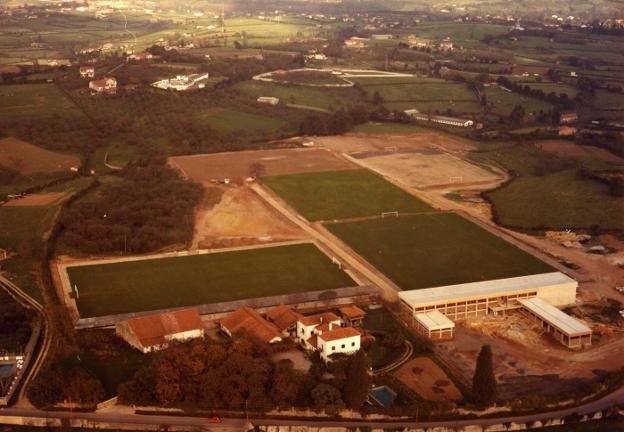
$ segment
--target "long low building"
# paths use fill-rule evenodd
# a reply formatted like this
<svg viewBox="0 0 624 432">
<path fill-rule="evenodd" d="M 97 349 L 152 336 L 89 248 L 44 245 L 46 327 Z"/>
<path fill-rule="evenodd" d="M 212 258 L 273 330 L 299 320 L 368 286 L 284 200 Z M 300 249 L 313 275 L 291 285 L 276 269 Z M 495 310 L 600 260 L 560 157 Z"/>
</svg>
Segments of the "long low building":
<svg viewBox="0 0 624 432">
<path fill-rule="evenodd" d="M 488 314 L 491 311 L 517 307 L 517 299 L 537 297 L 541 298 L 556 306 L 565 306 L 575 303 L 577 284 L 575 280 L 559 272 L 548 273 L 510 278 L 444 286 L 398 292 L 402 307 L 408 310 L 412 315 L 437 310 L 452 319 L 459 319 Z"/>
<path fill-rule="evenodd" d="M 592 330 L 584 324 L 553 306 L 549 303 L 537 297 L 527 299 L 519 299 L 518 302 L 522 305 L 525 312 L 533 319 L 541 323 L 542 328 L 552 334 L 561 343 L 569 348 L 580 348 L 591 345 Z"/>
<path fill-rule="evenodd" d="M 455 323 L 439 311 L 436 310 L 424 313 L 419 313 L 414 316 L 417 330 L 420 334 L 430 339 L 436 340 L 451 339 L 453 338 L 454 334 Z"/>
</svg>

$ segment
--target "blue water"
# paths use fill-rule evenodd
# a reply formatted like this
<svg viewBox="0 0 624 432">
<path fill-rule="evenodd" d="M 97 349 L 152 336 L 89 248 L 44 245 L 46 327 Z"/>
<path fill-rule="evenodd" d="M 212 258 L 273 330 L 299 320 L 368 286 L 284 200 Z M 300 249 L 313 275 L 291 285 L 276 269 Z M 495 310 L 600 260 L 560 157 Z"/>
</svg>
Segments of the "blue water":
<svg viewBox="0 0 624 432">
<path fill-rule="evenodd" d="M 380 387 L 382 388 L 377 388 L 370 391 L 369 394 L 372 397 L 381 405 L 387 408 L 392 404 L 396 396 L 392 391 L 385 386 Z"/>
<path fill-rule="evenodd" d="M 8 374 L 12 369 L 14 367 L 10 364 L 2 364 L 4 365 L 0 365 L 0 376 Z"/>
</svg>

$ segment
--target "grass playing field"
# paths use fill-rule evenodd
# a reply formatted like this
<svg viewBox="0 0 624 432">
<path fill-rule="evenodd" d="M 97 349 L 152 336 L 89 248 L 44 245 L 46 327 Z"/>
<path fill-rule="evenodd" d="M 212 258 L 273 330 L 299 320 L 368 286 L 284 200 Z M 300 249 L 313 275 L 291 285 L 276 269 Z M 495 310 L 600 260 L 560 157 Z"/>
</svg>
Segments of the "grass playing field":
<svg viewBox="0 0 624 432">
<path fill-rule="evenodd" d="M 263 178 L 264 183 L 291 205 L 303 216 L 311 221 L 340 219 L 380 215 L 383 212 L 393 211 L 406 212 L 422 212 L 433 211 L 432 207 L 390 183 L 378 175 L 368 170 L 347 170 L 341 171 L 319 172 L 267 177 Z"/>
<path fill-rule="evenodd" d="M 233 109 L 223 109 L 201 117 L 201 119 L 216 129 L 221 132 L 232 133 L 242 129 L 259 131 L 279 129 L 284 123 L 282 119 L 268 116 L 253 114 Z"/>
<path fill-rule="evenodd" d="M 87 266 L 69 267 L 68 272 L 72 287 L 77 284 L 79 293 L 78 306 L 82 318 L 89 317 L 231 301 L 245 299 L 339 288 L 356 285 L 353 281 L 312 244 L 293 245 L 227 252 Z"/>
<path fill-rule="evenodd" d="M 405 290 L 415 289 L 549 272 L 554 270 L 541 261 L 455 214 L 449 213 L 440 213 L 363 221 L 359 222 L 328 224 L 327 228 Z"/>
</svg>

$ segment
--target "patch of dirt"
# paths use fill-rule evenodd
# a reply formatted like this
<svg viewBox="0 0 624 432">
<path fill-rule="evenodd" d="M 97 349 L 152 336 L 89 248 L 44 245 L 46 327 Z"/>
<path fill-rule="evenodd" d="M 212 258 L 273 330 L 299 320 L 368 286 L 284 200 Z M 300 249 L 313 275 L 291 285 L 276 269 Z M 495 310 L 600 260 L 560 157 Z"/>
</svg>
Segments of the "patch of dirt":
<svg viewBox="0 0 624 432">
<path fill-rule="evenodd" d="M 40 206 L 44 206 L 55 203 L 60 200 L 68 194 L 65 192 L 59 192 L 55 193 L 45 193 L 33 194 L 22 197 L 17 199 L 12 199 L 7 202 L 2 206 L 9 207 L 21 207 Z"/>
<path fill-rule="evenodd" d="M 169 158 L 169 164 L 180 170 L 184 176 L 200 183 L 209 184 L 211 180 L 236 179 L 242 179 L 255 176 L 251 165 L 260 164 L 263 170 L 257 175 L 276 175 L 335 170 L 354 169 L 355 165 L 327 150 L 314 148 L 295 148 L 291 149 L 263 150 L 244 151 L 233 153 L 229 152 L 186 156 L 178 156 Z"/>
<path fill-rule="evenodd" d="M 590 151 L 602 160 L 606 162 L 613 162 L 617 163 L 624 164 L 624 158 L 620 157 L 605 149 L 597 147 L 587 147 Z"/>
<path fill-rule="evenodd" d="M 546 141 L 536 144 L 537 147 L 549 153 L 555 154 L 559 156 L 570 157 L 582 157 L 587 155 L 583 148 L 579 145 L 575 143 L 570 141 L 560 140 L 553 140 L 551 141 Z"/>
<path fill-rule="evenodd" d="M 219 190 L 222 194 L 217 203 L 205 203 L 196 214 L 195 234 L 192 248 L 209 248 L 238 246 L 271 242 L 293 240 L 307 238 L 302 231 L 267 204 L 254 192 L 247 186 L 232 187 L 210 188 Z"/>
<path fill-rule="evenodd" d="M 428 357 L 421 357 L 411 360 L 402 367 L 393 375 L 411 389 L 427 400 L 447 402 L 462 400 L 462 394 L 452 381 L 448 377 L 444 371 Z"/>
<path fill-rule="evenodd" d="M 12 137 L 0 139 L 0 165 L 2 165 L 26 175 L 37 173 L 47 173 L 63 171 L 69 171 L 70 168 L 80 166 L 80 160 L 78 157 L 48 150 L 31 144 Z"/>
</svg>

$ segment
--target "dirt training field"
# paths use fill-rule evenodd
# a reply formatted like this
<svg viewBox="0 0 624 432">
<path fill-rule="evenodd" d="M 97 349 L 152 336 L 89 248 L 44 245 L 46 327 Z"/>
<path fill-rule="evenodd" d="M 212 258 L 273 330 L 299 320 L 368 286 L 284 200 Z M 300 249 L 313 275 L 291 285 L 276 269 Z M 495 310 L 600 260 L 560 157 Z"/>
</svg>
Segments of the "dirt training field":
<svg viewBox="0 0 624 432">
<path fill-rule="evenodd" d="M 40 206 L 44 206 L 52 204 L 58 201 L 63 198 L 67 194 L 64 192 L 59 192 L 55 193 L 43 193 L 28 195 L 22 198 L 16 199 L 11 200 L 4 204 L 5 207 L 23 207 Z"/>
<path fill-rule="evenodd" d="M 421 396 L 427 400 L 447 402 L 462 400 L 462 394 L 452 381 L 448 377 L 444 371 L 428 357 L 419 357 L 408 362 L 395 373 L 395 377 Z"/>
<path fill-rule="evenodd" d="M 317 140 L 320 144 L 339 152 L 345 153 L 357 160 L 361 164 L 385 176 L 391 177 L 409 186 L 421 189 L 450 186 L 454 187 L 483 184 L 490 185 L 501 180 L 501 176 L 463 159 L 464 155 L 475 148 L 469 144 L 435 132 L 400 136 L 386 135 L 381 136 L 371 135 L 351 135 L 335 137 L 322 137 Z"/>
<path fill-rule="evenodd" d="M 263 175 L 277 175 L 307 172 L 342 170 L 356 168 L 353 164 L 323 149 L 280 149 L 276 150 L 258 150 L 230 153 L 232 152 L 173 157 L 169 159 L 169 164 L 181 171 L 183 175 L 197 182 L 206 183 L 214 179 L 225 179 L 244 178 L 251 175 L 250 168 L 253 163 L 260 163 L 264 168 Z"/>
<path fill-rule="evenodd" d="M 80 166 L 80 160 L 78 157 L 44 149 L 12 137 L 0 139 L 0 165 L 13 169 L 27 175 L 35 173 L 46 173 L 64 171 L 74 167 Z"/>
<path fill-rule="evenodd" d="M 195 228 L 195 237 L 192 246 L 202 248 L 210 248 L 262 242 L 270 242 L 300 239 L 305 237 L 304 233 L 278 213 L 246 186 L 225 188 L 220 201 L 211 208 L 202 208 L 198 211 Z"/>
</svg>

